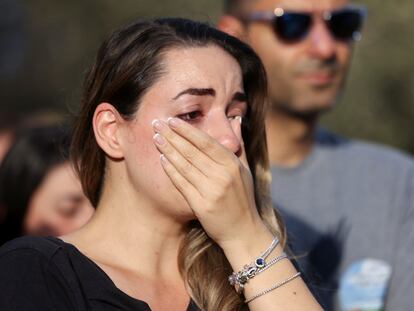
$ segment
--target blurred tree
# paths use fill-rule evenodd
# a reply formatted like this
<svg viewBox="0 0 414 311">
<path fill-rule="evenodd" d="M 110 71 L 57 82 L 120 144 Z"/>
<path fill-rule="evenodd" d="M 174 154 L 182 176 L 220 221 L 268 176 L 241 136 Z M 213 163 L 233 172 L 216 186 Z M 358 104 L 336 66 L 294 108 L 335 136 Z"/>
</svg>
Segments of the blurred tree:
<svg viewBox="0 0 414 311">
<path fill-rule="evenodd" d="M 410 0 L 388 1 L 381 1 L 365 0 L 368 10 L 368 17 L 363 34 L 363 40 L 356 44 L 356 49 L 347 87 L 344 95 L 333 112 L 327 115 L 323 120 L 324 125 L 338 132 L 348 136 L 376 141 L 395 146 L 414 153 L 414 52 L 414 45 L 413 36 L 414 26 L 411 22 L 414 11 L 414 2 Z"/>
<path fill-rule="evenodd" d="M 15 111 L 19 113 L 29 113 L 34 110 L 47 109 L 67 111 L 68 107 L 75 107 L 79 100 L 79 92 L 84 72 L 90 63 L 100 43 L 114 29 L 138 17 L 150 17 L 164 15 L 190 17 L 210 21 L 214 20 L 209 14 L 218 14 L 217 2 L 213 5 L 208 0 L 198 1 L 180 0 L 176 1 L 160 0 L 153 6 L 153 1 L 117 0 L 62 1 L 48 0 L 35 0 L 31 1 L 15 0 L 0 0 L 0 7 L 8 18 L 0 23 L 0 58 L 0 95 L 2 99 L 0 113 Z M 2 74 L 13 66 L 13 74 Z M 19 60 L 19 68 L 11 62 Z"/>
</svg>

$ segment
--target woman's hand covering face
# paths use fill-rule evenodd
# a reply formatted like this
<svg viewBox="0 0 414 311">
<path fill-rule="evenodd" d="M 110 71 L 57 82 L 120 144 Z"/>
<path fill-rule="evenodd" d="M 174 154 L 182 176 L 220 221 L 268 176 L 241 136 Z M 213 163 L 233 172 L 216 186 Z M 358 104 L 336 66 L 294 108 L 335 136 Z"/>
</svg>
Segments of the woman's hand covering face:
<svg viewBox="0 0 414 311">
<path fill-rule="evenodd" d="M 251 232 L 252 226 L 262 224 L 257 211 L 254 198 L 253 181 L 242 144 L 239 157 L 204 132 L 177 118 L 171 118 L 167 123 L 154 119 L 153 126 L 155 133 L 154 142 L 161 154 L 160 160 L 165 171 L 177 189 L 184 197 L 207 233 L 214 240 L 222 247 L 243 238 L 243 233 Z"/>
</svg>

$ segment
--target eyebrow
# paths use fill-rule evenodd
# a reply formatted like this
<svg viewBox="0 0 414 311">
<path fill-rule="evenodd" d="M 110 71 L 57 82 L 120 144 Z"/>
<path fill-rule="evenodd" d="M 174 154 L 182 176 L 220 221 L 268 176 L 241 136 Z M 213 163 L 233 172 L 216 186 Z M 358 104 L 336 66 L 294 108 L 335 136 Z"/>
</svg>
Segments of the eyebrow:
<svg viewBox="0 0 414 311">
<path fill-rule="evenodd" d="M 214 97 L 216 94 L 215 90 L 211 88 L 189 88 L 185 90 L 176 95 L 173 99 L 173 100 L 177 100 L 180 97 L 184 95 L 204 96 L 210 96 Z"/>
<path fill-rule="evenodd" d="M 210 96 L 215 97 L 216 95 L 216 91 L 212 88 L 189 88 L 185 90 L 176 95 L 172 100 L 176 100 L 180 97 L 184 95 L 203 96 Z M 247 98 L 245 94 L 241 92 L 236 92 L 233 97 L 233 101 L 234 100 L 242 102 L 246 102 Z"/>
<path fill-rule="evenodd" d="M 245 93 L 240 92 L 236 92 L 233 97 L 233 101 L 234 100 L 241 102 L 247 102 L 247 97 Z"/>
</svg>

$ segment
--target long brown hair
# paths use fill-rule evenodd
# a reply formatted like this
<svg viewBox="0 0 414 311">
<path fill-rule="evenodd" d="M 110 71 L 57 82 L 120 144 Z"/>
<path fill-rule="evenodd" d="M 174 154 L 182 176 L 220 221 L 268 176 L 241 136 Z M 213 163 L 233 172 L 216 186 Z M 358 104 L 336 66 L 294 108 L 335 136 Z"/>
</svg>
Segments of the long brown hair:
<svg viewBox="0 0 414 311">
<path fill-rule="evenodd" d="M 278 235 L 284 241 L 283 228 L 271 205 L 268 192 L 270 177 L 268 163 L 264 123 L 264 117 L 266 110 L 266 77 L 262 63 L 250 47 L 235 38 L 205 24 L 183 19 L 156 19 L 149 21 L 138 21 L 113 33 L 103 44 L 99 50 L 96 60 L 85 79 L 81 110 L 75 129 L 71 151 L 72 158 L 80 178 L 84 191 L 94 206 L 98 205 L 105 176 L 105 154 L 96 143 L 92 127 L 92 118 L 97 105 L 103 102 L 110 102 L 125 119 L 133 119 L 144 94 L 163 73 L 162 61 L 166 51 L 177 48 L 201 47 L 211 45 L 215 45 L 227 51 L 241 66 L 244 88 L 248 100 L 249 108 L 242 130 L 247 156 L 254 182 L 256 202 L 259 214 L 273 233 Z M 179 254 L 179 266 L 192 298 L 201 309 L 206 311 L 231 310 L 241 310 L 245 307 L 242 300 L 228 283 L 227 278 L 231 271 L 230 265 L 219 246 L 210 239 L 196 220 L 189 224 L 188 233 Z"/>
</svg>

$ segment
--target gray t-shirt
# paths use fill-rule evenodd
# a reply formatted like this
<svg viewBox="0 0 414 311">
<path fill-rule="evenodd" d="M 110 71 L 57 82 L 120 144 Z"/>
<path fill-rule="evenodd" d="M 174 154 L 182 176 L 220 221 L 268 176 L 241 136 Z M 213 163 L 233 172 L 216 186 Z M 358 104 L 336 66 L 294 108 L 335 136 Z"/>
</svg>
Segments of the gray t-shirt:
<svg viewBox="0 0 414 311">
<path fill-rule="evenodd" d="M 316 136 L 316 144 L 311 153 L 300 165 L 294 168 L 272 167 L 272 197 L 274 205 L 280 210 L 284 218 L 288 233 L 288 243 L 300 267 L 305 273 L 305 277 L 326 310 L 384 310 L 379 305 L 384 304 L 387 311 L 404 311 L 413 310 L 414 296 L 414 163 L 410 157 L 389 148 L 356 141 L 347 140 L 327 132 L 319 131 Z"/>
</svg>

